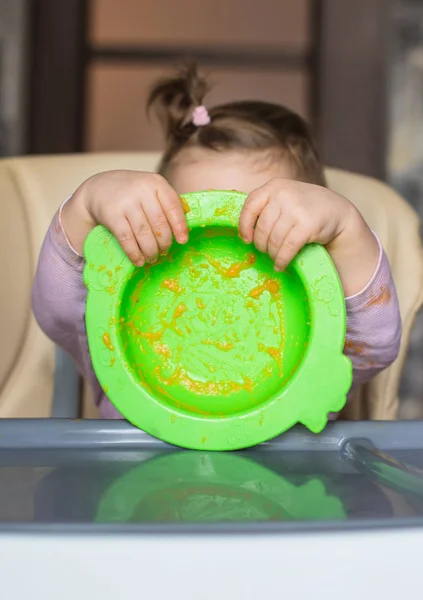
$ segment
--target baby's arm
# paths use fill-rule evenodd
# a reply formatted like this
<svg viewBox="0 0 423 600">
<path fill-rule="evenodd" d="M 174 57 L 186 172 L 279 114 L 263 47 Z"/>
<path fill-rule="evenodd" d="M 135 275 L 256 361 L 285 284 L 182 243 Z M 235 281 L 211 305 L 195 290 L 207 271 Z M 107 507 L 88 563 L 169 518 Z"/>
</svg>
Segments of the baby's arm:
<svg viewBox="0 0 423 600">
<path fill-rule="evenodd" d="M 401 320 L 396 292 L 387 258 L 383 250 L 379 244 L 380 250 L 379 261 L 373 276 L 365 288 L 359 293 L 346 299 L 347 319 L 347 333 L 344 353 L 351 359 L 353 366 L 353 387 L 371 379 L 379 372 L 388 367 L 397 357 L 401 339 Z"/>
<path fill-rule="evenodd" d="M 100 409 L 100 413 L 103 418 L 122 418 L 110 403 L 102 390 L 93 370 L 89 353 L 85 327 L 85 309 L 87 290 L 83 280 L 83 270 L 85 262 L 82 256 L 77 253 L 68 239 L 61 221 L 61 211 L 55 215 L 48 231 L 41 250 L 32 292 L 32 299 L 33 311 L 40 326 L 46 335 L 70 354 L 84 378 L 90 383 L 93 394 L 94 400 Z"/>
<path fill-rule="evenodd" d="M 32 303 L 34 315 L 41 328 L 49 338 L 66 350 L 80 366 L 83 353 L 81 346 L 85 337 L 85 327 L 84 316 L 87 291 L 83 281 L 82 272 L 84 264 L 83 257 L 76 253 L 71 246 L 62 227 L 60 212 L 55 215 L 46 236 L 40 254 L 32 292 Z"/>
</svg>

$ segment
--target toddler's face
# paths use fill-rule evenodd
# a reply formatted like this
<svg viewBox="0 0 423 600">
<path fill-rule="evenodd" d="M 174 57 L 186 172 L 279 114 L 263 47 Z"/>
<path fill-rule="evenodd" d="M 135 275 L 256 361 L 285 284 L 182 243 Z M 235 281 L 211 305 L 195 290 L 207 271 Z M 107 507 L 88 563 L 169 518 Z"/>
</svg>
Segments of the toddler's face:
<svg viewBox="0 0 423 600">
<path fill-rule="evenodd" d="M 295 172 L 288 159 L 279 154 L 262 151 L 250 152 L 235 151 L 219 152 L 196 148 L 182 150 L 166 174 L 167 179 L 178 194 L 211 189 L 224 190 L 235 190 L 248 193 L 261 186 L 271 179 L 277 178 L 295 179 Z"/>
</svg>

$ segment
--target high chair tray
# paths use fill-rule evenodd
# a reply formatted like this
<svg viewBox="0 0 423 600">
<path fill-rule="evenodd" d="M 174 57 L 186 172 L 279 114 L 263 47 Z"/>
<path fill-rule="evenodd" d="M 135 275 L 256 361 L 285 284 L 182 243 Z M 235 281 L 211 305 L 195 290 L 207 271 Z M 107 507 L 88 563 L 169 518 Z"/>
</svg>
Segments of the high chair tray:
<svg viewBox="0 0 423 600">
<path fill-rule="evenodd" d="M 127 597 L 142 585 L 143 593 L 156 598 L 253 598 L 251 589 L 271 594 L 278 582 L 296 598 L 308 598 L 323 574 L 331 584 L 325 591 L 325 599 L 343 597 L 356 599 L 365 572 L 368 597 L 398 598 L 404 577 L 410 590 L 420 578 L 418 564 L 423 536 L 423 422 L 376 423 L 333 423 L 317 436 L 298 428 L 249 451 L 230 453 L 180 451 L 153 438 L 123 421 L 0 420 L 0 570 L 5 598 L 28 598 L 30 588 L 43 590 L 43 599 L 57 599 L 57 589 L 61 589 L 60 598 L 93 597 L 104 587 L 101 598 Z"/>
<path fill-rule="evenodd" d="M 228 453 L 182 451 L 161 442 L 123 421 L 37 420 L 0 420 L 0 528 L 74 527 L 76 521 L 79 527 L 110 531 L 179 530 L 240 531 L 254 530 L 278 532 L 311 529 L 339 529 L 407 523 L 423 517 L 423 422 L 392 422 L 335 423 L 328 425 L 321 435 L 313 435 L 300 428 L 246 452 Z M 19 502 L 21 488 L 26 490 L 27 502 Z"/>
</svg>

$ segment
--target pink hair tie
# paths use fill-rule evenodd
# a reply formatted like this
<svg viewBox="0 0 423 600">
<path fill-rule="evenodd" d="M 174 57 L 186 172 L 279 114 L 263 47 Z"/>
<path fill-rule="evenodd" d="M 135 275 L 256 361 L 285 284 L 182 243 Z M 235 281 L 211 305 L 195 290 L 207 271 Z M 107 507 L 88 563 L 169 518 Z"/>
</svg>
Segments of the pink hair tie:
<svg viewBox="0 0 423 600">
<path fill-rule="evenodd" d="M 200 105 L 195 108 L 193 112 L 192 119 L 193 124 L 197 127 L 207 126 L 211 121 L 211 119 L 207 109 L 204 105 Z"/>
</svg>

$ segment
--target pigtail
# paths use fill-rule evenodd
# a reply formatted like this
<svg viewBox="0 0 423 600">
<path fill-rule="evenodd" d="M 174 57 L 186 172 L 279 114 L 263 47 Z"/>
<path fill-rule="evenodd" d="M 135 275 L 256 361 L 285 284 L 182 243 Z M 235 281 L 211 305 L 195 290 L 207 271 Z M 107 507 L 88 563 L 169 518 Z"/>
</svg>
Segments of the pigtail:
<svg viewBox="0 0 423 600">
<path fill-rule="evenodd" d="M 195 108 L 203 104 L 203 100 L 209 89 L 209 85 L 199 73 L 195 63 L 191 63 L 184 66 L 175 77 L 165 78 L 157 82 L 151 90 L 146 108 L 154 110 L 162 126 L 168 146 L 178 145 L 183 142 L 191 135 L 195 128 L 192 122 L 192 115 Z"/>
</svg>

